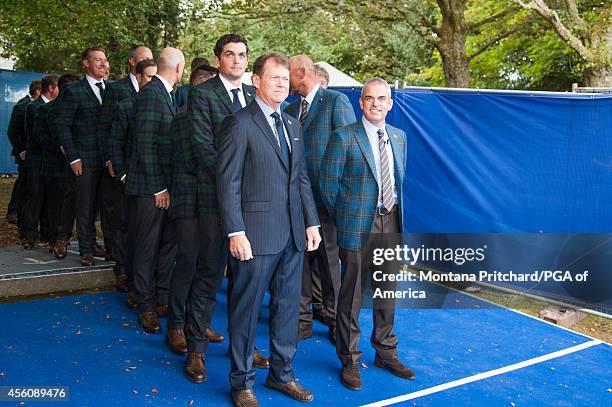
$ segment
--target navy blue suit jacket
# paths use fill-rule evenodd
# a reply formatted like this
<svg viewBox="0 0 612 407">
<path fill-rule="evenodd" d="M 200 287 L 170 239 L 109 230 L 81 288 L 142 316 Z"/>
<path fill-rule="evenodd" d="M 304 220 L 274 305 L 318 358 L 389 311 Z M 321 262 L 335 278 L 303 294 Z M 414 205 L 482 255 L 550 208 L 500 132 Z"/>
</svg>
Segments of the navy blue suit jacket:
<svg viewBox="0 0 612 407">
<path fill-rule="evenodd" d="M 307 227 L 319 225 L 319 221 L 306 168 L 303 140 L 299 121 L 282 112 L 282 116 L 291 144 L 291 159 L 289 165 L 283 161 L 278 142 L 259 105 L 254 102 L 224 120 L 218 147 L 217 186 L 218 200 L 225 233 L 245 231 L 254 255 L 276 254 L 284 250 L 291 236 L 298 251 L 304 251 L 306 247 L 305 231 Z"/>
</svg>

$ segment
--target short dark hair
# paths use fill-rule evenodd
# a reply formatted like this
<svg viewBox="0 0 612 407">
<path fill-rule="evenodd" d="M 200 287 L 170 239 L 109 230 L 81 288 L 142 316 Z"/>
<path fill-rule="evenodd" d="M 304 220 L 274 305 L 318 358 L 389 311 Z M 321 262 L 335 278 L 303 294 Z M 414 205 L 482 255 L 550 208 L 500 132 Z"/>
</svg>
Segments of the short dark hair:
<svg viewBox="0 0 612 407">
<path fill-rule="evenodd" d="M 144 74 L 145 69 L 152 66 L 157 66 L 157 63 L 152 59 L 145 59 L 138 62 L 135 68 L 136 73 L 141 75 Z"/>
<path fill-rule="evenodd" d="M 29 92 L 30 96 L 33 96 L 36 92 L 37 91 L 41 91 L 41 81 L 39 80 L 34 80 L 30 83 L 29 88 Z"/>
<path fill-rule="evenodd" d="M 59 77 L 58 81 L 58 85 L 60 92 L 69 84 L 73 82 L 75 82 L 79 80 L 78 76 L 72 73 L 64 73 Z"/>
<path fill-rule="evenodd" d="M 195 57 L 191 62 L 191 66 L 190 64 L 191 70 L 192 71 L 193 71 L 199 67 L 202 66 L 206 66 L 210 65 L 208 59 L 201 57 Z"/>
<path fill-rule="evenodd" d="M 41 92 L 43 93 L 47 91 L 53 86 L 57 86 L 58 82 L 59 76 L 55 74 L 49 74 L 44 76 L 41 80 Z"/>
<path fill-rule="evenodd" d="M 218 70 L 216 68 L 206 65 L 202 65 L 193 70 L 190 75 L 189 82 L 190 86 L 196 86 L 201 83 L 213 77 L 218 74 Z"/>
<path fill-rule="evenodd" d="M 229 43 L 244 43 L 246 48 L 247 56 L 249 49 L 248 44 L 246 39 L 240 35 L 234 34 L 226 34 L 219 38 L 216 43 L 213 51 L 216 57 L 220 58 L 224 47 Z"/>
<path fill-rule="evenodd" d="M 286 56 L 281 53 L 275 52 L 271 52 L 262 55 L 258 57 L 254 63 L 252 73 L 261 77 L 264 72 L 264 67 L 267 61 L 271 59 L 279 65 L 289 68 L 289 62 Z"/>
<path fill-rule="evenodd" d="M 81 61 L 83 61 L 87 59 L 91 53 L 95 51 L 99 51 L 105 53 L 106 53 L 104 49 L 100 47 L 94 46 L 95 47 L 90 47 L 86 49 L 83 51 Z"/>
<path fill-rule="evenodd" d="M 133 57 L 136 55 L 136 51 L 141 47 L 146 47 L 146 45 L 142 44 L 135 44 L 137 45 L 133 45 L 129 50 L 128 54 L 128 58 Z"/>
</svg>

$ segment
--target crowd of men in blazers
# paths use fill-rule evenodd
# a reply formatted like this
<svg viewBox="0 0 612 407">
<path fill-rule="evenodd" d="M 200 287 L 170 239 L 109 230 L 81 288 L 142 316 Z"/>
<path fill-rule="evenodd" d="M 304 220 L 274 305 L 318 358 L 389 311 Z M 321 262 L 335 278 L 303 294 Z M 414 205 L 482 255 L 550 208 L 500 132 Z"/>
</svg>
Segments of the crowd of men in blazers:
<svg viewBox="0 0 612 407">
<path fill-rule="evenodd" d="M 389 84 L 377 77 L 364 84 L 359 102 L 364 116 L 358 120 L 346 95 L 326 88 L 329 76 L 305 54 L 288 58 L 275 51 L 259 56 L 253 64 L 252 86 L 241 82 L 249 61 L 248 41 L 239 35 L 226 34 L 214 46 L 214 65 L 199 57 L 192 62 L 189 85 L 179 86 L 186 61 L 180 49 L 164 48 L 154 61 L 152 51 L 142 44 L 131 48 L 128 55 L 129 75 L 109 83 L 110 65 L 102 48 L 90 47 L 81 54 L 85 76 L 49 74 L 30 86 L 30 94 L 14 106 L 8 132 L 19 171 L 6 218 L 19 226 L 23 247 L 28 251 L 40 239 L 59 260 L 65 257 L 75 223 L 82 266 L 93 266 L 96 256 L 115 261 L 116 289 L 127 293 L 126 305 L 136 311 L 144 333 L 161 333 L 159 318 L 167 317 L 166 343 L 170 351 L 186 355 L 184 376 L 196 384 L 207 380 L 205 356 L 209 342 L 224 342 L 224 335 L 211 329 L 211 320 L 222 279 L 227 276 L 228 319 L 231 397 L 236 406 L 257 406 L 254 368 L 269 369 L 265 385 L 299 401 L 310 402 L 315 396 L 295 379 L 292 364 L 298 342 L 312 337 L 313 318 L 325 324 L 341 362 L 340 381 L 351 390 L 362 389 L 359 313 L 369 265 L 362 258 L 367 243 L 362 237 L 370 233 L 400 233 L 407 142 L 405 133 L 384 121 L 393 104 Z M 398 359 L 393 304 L 374 301 L 372 344 L 376 351 L 375 365 L 403 378 L 414 379 L 416 374 Z M 255 348 L 255 327 L 266 290 L 270 293 L 270 358 L 266 358 Z M 100 217 L 105 246 L 97 244 L 95 222 Z M 298 96 L 292 104 L 284 102 L 290 93 Z"/>
</svg>

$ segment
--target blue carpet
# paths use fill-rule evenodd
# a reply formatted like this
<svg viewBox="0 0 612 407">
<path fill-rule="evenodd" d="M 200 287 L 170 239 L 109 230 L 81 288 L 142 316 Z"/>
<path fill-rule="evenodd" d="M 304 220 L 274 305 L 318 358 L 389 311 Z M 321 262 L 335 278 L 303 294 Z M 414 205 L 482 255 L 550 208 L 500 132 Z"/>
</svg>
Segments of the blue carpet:
<svg viewBox="0 0 612 407">
<path fill-rule="evenodd" d="M 139 328 L 136 314 L 124 307 L 124 295 L 116 292 L 39 300 L 0 305 L 2 332 L 0 336 L 0 386 L 69 386 L 70 401 L 59 405 L 102 406 L 176 405 L 181 406 L 231 406 L 228 383 L 229 360 L 225 355 L 228 344 L 210 344 L 207 356 L 208 381 L 198 386 L 182 377 L 184 358 L 168 352 L 161 335 L 144 334 Z M 316 323 L 313 338 L 300 343 L 294 365 L 296 374 L 301 383 L 315 393 L 314 406 L 357 406 L 413 392 L 536 357 L 590 341 L 587 337 L 572 333 L 505 309 L 494 307 L 459 293 L 451 293 L 444 298 L 447 309 L 397 309 L 396 332 L 400 340 L 399 357 L 417 372 L 417 380 L 405 381 L 373 366 L 374 353 L 368 341 L 372 324 L 371 311 L 363 310 L 361 315 L 363 362 L 370 367 L 362 369 L 364 390 L 357 392 L 345 389 L 339 382 L 339 363 L 323 325 Z M 398 405 L 457 406 L 524 406 L 610 406 L 612 398 L 609 369 L 612 364 L 612 352 L 609 345 L 602 344 L 564 357 L 405 402 Z M 258 370 L 255 391 L 262 406 L 305 406 L 264 387 L 266 371 Z M 227 329 L 225 293 L 220 291 L 212 326 L 223 333 Z M 264 306 L 262 319 L 257 328 L 257 345 L 264 354 L 268 353 L 267 310 Z M 466 309 L 466 304 L 482 306 L 478 309 Z"/>
</svg>

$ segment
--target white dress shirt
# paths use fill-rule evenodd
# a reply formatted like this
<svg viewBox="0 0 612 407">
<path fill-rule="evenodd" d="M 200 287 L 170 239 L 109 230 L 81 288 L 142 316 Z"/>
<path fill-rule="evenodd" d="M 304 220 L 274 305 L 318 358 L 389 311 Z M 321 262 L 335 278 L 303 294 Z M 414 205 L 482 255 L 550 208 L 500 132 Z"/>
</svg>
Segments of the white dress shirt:
<svg viewBox="0 0 612 407">
<path fill-rule="evenodd" d="M 133 86 L 137 93 L 139 90 L 139 85 L 137 80 L 135 76 L 135 75 L 130 72 L 129 75 L 128 75 Z"/>
<path fill-rule="evenodd" d="M 236 86 L 223 77 L 221 73 L 218 75 L 224 86 L 229 95 L 230 101 L 234 102 L 233 101 L 233 96 L 234 98 L 232 91 L 233 89 L 237 89 L 239 90 L 238 95 L 238 97 L 242 107 L 246 107 L 246 102 L 244 93 L 242 89 L 242 83 L 238 86 Z"/>
<path fill-rule="evenodd" d="M 308 108 L 307 113 L 308 113 L 312 105 L 316 94 L 320 87 L 319 83 L 318 85 L 317 83 L 315 86 L 309 93 L 306 97 L 302 97 L 302 104 L 304 99 L 308 102 Z"/>
<path fill-rule="evenodd" d="M 389 136 L 386 131 L 384 123 L 381 129 L 370 122 L 362 115 L 362 121 L 368 137 L 371 146 L 375 161 L 377 182 L 379 186 L 378 207 L 382 207 L 382 193 L 381 191 L 382 173 L 380 161 L 380 154 L 378 136 L 378 131 L 379 129 L 383 131 L 387 139 L 387 143 L 385 145 L 387 151 L 387 155 L 389 159 L 389 167 L 392 185 L 393 185 L 393 195 L 397 203 L 397 193 L 395 185 L 394 170 L 394 164 L 392 148 L 389 140 Z"/>
</svg>

